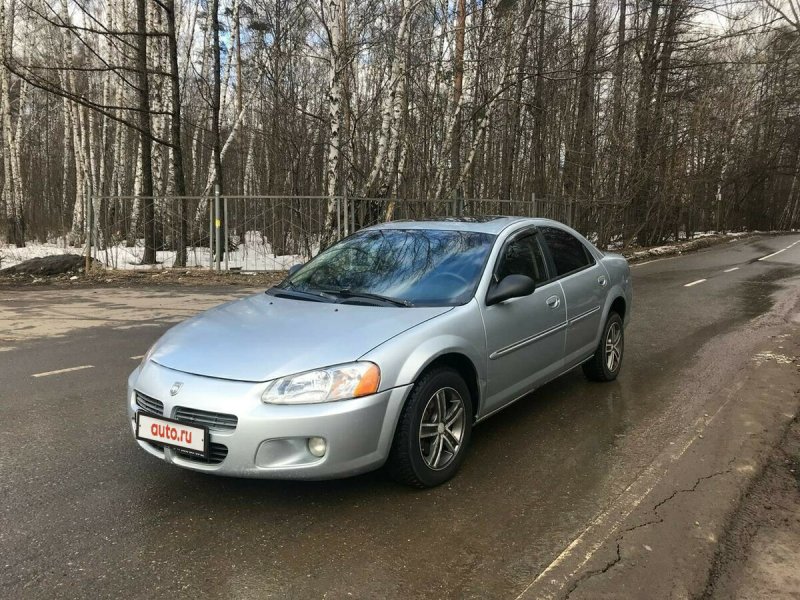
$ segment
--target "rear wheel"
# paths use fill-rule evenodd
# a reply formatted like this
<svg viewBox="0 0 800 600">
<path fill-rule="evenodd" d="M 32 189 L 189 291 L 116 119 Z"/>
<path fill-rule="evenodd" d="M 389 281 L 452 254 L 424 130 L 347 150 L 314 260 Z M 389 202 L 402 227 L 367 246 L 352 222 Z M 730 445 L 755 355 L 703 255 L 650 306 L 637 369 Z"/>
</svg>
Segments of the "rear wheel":
<svg viewBox="0 0 800 600">
<path fill-rule="evenodd" d="M 389 471 L 395 479 L 405 484 L 420 488 L 436 486 L 450 479 L 457 471 L 461 464 L 471 435 L 472 421 L 472 406 L 469 391 L 462 377 L 453 369 L 443 367 L 432 369 L 423 375 L 415 385 L 405 405 L 398 424 L 388 462 Z"/>
<path fill-rule="evenodd" d="M 593 381 L 606 382 L 615 380 L 621 368 L 624 349 L 624 332 L 622 319 L 618 313 L 611 312 L 607 320 L 598 346 L 592 358 L 583 364 L 583 371 L 587 378 Z"/>
</svg>

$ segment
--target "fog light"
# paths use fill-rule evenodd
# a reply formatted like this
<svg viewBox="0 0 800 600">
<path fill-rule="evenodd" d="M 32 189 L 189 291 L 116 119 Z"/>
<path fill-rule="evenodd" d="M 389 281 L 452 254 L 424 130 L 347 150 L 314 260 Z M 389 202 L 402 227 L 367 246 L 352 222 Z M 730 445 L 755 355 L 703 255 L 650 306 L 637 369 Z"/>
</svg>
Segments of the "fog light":
<svg viewBox="0 0 800 600">
<path fill-rule="evenodd" d="M 307 446 L 309 451 L 313 456 L 318 457 L 322 457 L 325 455 L 327 448 L 327 444 L 325 439 L 320 437 L 312 437 L 308 439 Z"/>
</svg>

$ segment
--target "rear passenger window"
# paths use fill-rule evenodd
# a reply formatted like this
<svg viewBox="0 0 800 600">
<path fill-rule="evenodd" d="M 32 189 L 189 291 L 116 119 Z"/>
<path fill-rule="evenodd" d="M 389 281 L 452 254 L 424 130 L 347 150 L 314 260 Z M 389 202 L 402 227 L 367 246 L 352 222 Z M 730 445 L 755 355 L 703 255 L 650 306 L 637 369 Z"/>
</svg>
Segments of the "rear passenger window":
<svg viewBox="0 0 800 600">
<path fill-rule="evenodd" d="M 594 262 L 584 244 L 574 236 L 563 230 L 551 227 L 539 227 L 551 253 L 557 272 L 559 276 L 567 274 L 585 267 Z"/>
<path fill-rule="evenodd" d="M 498 281 L 511 274 L 519 274 L 528 276 L 538 283 L 544 282 L 548 278 L 543 254 L 535 233 L 531 233 L 510 241 L 505 247 L 499 261 L 496 276 Z"/>
</svg>

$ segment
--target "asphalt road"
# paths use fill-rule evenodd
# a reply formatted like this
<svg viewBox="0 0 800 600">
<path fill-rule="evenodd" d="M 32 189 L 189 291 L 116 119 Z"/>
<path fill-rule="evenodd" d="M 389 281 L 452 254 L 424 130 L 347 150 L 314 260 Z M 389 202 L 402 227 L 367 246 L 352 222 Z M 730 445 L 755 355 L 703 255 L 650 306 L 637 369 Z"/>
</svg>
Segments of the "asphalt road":
<svg viewBox="0 0 800 600">
<path fill-rule="evenodd" d="M 84 322 L 74 329 L 55 322 L 75 317 L 69 306 L 93 312 L 85 293 L 64 288 L 43 294 L 36 287 L 0 291 L 0 341 L 8 315 L 31 314 L 30 327 L 17 318 L 14 338 L 0 343 L 0 598 L 125 597 L 345 598 L 349 597 L 514 598 L 524 591 L 555 559 L 705 407 L 704 398 L 736 376 L 748 340 L 760 334 L 752 319 L 792 306 L 800 294 L 800 234 L 737 241 L 683 256 L 634 266 L 634 305 L 622 373 L 617 383 L 589 384 L 578 370 L 559 378 L 476 428 L 470 454 L 460 474 L 446 486 L 424 492 L 399 487 L 379 472 L 341 481 L 308 483 L 223 479 L 180 470 L 148 456 L 133 443 L 124 410 L 125 380 L 139 357 L 173 320 L 161 314 L 121 323 L 126 301 L 148 290 L 97 290 L 96 309 L 117 310 L 114 322 Z M 711 341 L 737 332 L 722 349 L 708 348 Z M 42 319 L 60 333 L 56 338 L 41 328 Z M 216 294 L 202 289 L 203 302 L 213 303 Z M 216 299 L 228 298 L 229 290 L 221 290 Z"/>
</svg>

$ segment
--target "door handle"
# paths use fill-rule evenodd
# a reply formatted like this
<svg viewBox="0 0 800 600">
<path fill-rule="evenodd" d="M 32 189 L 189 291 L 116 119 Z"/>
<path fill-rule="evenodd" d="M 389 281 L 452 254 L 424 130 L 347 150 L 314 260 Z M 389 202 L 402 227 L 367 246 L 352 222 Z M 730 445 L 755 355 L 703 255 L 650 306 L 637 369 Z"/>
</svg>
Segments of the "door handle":
<svg viewBox="0 0 800 600">
<path fill-rule="evenodd" d="M 605 287 L 606 286 L 608 282 L 606 277 L 604 276 L 599 276 L 597 280 L 599 284 L 603 287 Z"/>
<path fill-rule="evenodd" d="M 546 301 L 547 306 L 553 309 L 557 308 L 560 304 L 560 299 L 559 297 L 554 295 L 554 296 L 549 297 Z"/>
</svg>

